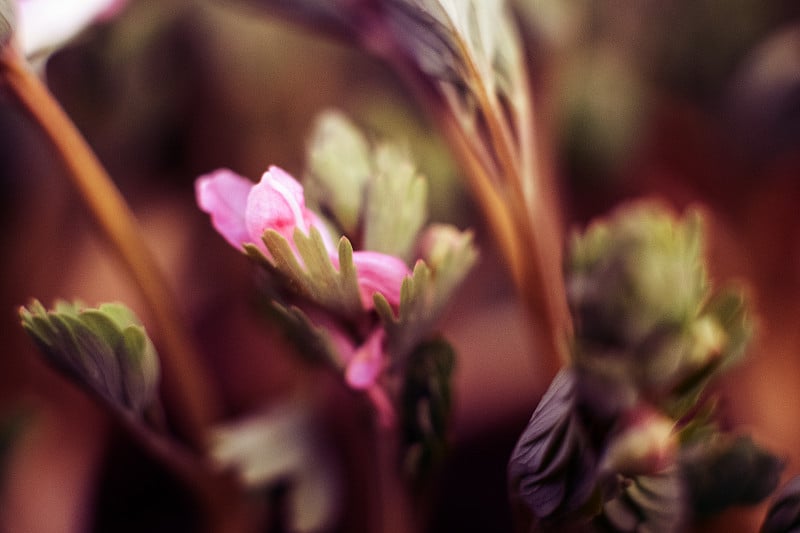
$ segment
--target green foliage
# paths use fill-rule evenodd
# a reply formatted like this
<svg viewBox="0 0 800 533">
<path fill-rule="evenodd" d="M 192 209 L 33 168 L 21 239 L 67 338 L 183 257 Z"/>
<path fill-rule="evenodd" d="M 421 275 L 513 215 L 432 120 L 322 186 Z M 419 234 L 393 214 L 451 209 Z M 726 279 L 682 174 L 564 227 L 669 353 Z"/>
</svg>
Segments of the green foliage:
<svg viewBox="0 0 800 533">
<path fill-rule="evenodd" d="M 691 410 L 710 379 L 741 358 L 751 335 L 751 327 L 742 292 L 730 289 L 714 293 L 710 287 L 702 255 L 702 227 L 700 214 L 693 212 L 679 220 L 655 204 L 642 203 L 618 211 L 608 221 L 594 224 L 582 235 L 576 234 L 572 240 L 566 266 L 568 297 L 576 325 L 574 357 L 576 364 L 591 373 L 604 375 L 618 392 L 632 388 L 650 398 L 677 419 Z"/>
<path fill-rule="evenodd" d="M 451 346 L 442 339 L 436 339 L 419 345 L 408 359 L 401 399 L 402 428 L 405 447 L 405 464 L 407 471 L 413 475 L 422 475 L 441 461 L 446 450 L 446 441 L 452 404 L 451 393 L 451 378 L 455 363 L 455 354 Z"/>
<path fill-rule="evenodd" d="M 312 206 L 324 206 L 346 234 L 355 235 L 358 230 L 364 196 L 363 189 L 373 174 L 369 144 L 361 132 L 341 112 L 329 110 L 319 116 L 309 142 L 307 153 L 308 170 L 304 181 L 307 201 Z"/>
<path fill-rule="evenodd" d="M 140 414 L 155 401 L 159 374 L 158 356 L 153 345 L 140 322 L 128 308 L 118 303 L 106 303 L 95 309 L 87 309 L 80 303 L 57 302 L 53 311 L 48 311 L 35 299 L 27 308 L 19 309 L 23 326 L 39 347 L 48 363 L 101 398 L 113 407 Z"/>
<path fill-rule="evenodd" d="M 374 152 L 375 173 L 367 188 L 367 199 L 365 211 L 364 238 L 364 249 L 380 252 L 399 257 L 405 261 L 411 260 L 415 251 L 416 238 L 427 217 L 427 181 L 417 173 L 409 154 L 395 146 L 390 144 L 382 144 L 377 146 Z"/>
<path fill-rule="evenodd" d="M 427 245 L 425 258 L 429 263 L 423 260 L 417 261 L 412 275 L 403 281 L 400 304 L 397 316 L 384 296 L 376 293 L 374 300 L 376 310 L 384 323 L 388 338 L 388 350 L 397 357 L 403 357 L 429 332 L 452 297 L 454 291 L 464 279 L 477 259 L 477 251 L 472 241 L 472 235 L 468 232 L 460 232 L 449 226 L 438 225 L 430 228 L 423 239 Z"/>
<path fill-rule="evenodd" d="M 395 256 L 407 261 L 413 259 L 416 238 L 427 217 L 428 184 L 424 177 L 419 174 L 408 150 L 386 141 L 371 145 L 358 128 L 339 112 L 328 110 L 318 120 L 307 151 L 308 169 L 305 184 L 309 204 L 330 215 L 344 233 L 353 238 L 363 233 L 362 248 Z"/>
</svg>

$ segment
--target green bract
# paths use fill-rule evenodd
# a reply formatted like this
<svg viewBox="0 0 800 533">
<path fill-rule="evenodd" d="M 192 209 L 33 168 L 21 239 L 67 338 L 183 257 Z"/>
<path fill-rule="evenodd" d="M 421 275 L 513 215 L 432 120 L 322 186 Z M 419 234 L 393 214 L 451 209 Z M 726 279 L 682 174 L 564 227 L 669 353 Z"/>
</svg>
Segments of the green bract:
<svg viewBox="0 0 800 533">
<path fill-rule="evenodd" d="M 427 217 L 428 184 L 424 177 L 419 174 L 409 152 L 395 143 L 383 142 L 371 145 L 354 124 L 337 111 L 326 111 L 319 118 L 308 149 L 308 170 L 304 184 L 308 203 L 331 215 L 343 233 L 354 239 L 362 235 L 362 249 L 393 255 L 406 261 L 413 260 L 416 238 Z"/>
<path fill-rule="evenodd" d="M 452 226 L 444 225 L 432 225 L 426 232 L 423 238 L 423 259 L 416 263 L 412 276 L 403 281 L 400 306 L 396 316 L 386 299 L 380 294 L 375 294 L 375 308 L 383 321 L 387 332 L 389 351 L 401 358 L 405 356 L 433 327 L 456 289 L 464 279 L 476 261 L 478 255 L 470 232 L 461 232 Z"/>
<path fill-rule="evenodd" d="M 86 308 L 79 302 L 72 303 L 57 301 L 53 310 L 48 311 L 35 299 L 26 307 L 20 309 L 22 325 L 40 348 L 48 363 L 100 397 L 113 407 L 140 414 L 155 401 L 159 376 L 159 365 L 157 353 L 139 320 L 130 309 L 119 303 L 106 303 L 96 309 Z"/>
</svg>

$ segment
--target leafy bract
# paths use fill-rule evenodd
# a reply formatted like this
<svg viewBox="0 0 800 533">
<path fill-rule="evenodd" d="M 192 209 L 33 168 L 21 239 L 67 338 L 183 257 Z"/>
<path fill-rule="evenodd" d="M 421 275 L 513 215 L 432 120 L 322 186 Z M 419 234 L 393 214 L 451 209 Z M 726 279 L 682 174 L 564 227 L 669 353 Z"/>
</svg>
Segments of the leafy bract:
<svg viewBox="0 0 800 533">
<path fill-rule="evenodd" d="M 370 250 L 397 256 L 406 261 L 410 261 L 415 250 L 416 238 L 427 216 L 427 181 L 416 170 L 409 154 L 392 144 L 385 143 L 377 146 L 373 154 L 375 173 L 367 188 L 367 199 L 364 217 L 364 248 Z"/>
<path fill-rule="evenodd" d="M 375 308 L 384 323 L 388 338 L 387 343 L 389 351 L 398 358 L 404 357 L 430 330 L 441 314 L 457 286 L 462 282 L 477 259 L 477 252 L 472 241 L 472 234 L 468 232 L 459 232 L 450 226 L 432 226 L 427 235 L 432 242 L 427 259 L 430 265 L 424 260 L 417 261 L 412 274 L 403 281 L 400 305 L 396 315 L 386 298 L 379 294 L 374 295 Z"/>
<path fill-rule="evenodd" d="M 307 202 L 314 206 L 324 206 L 345 233 L 352 235 L 357 232 L 364 198 L 363 190 L 373 173 L 369 143 L 362 133 L 341 112 L 329 110 L 322 113 L 317 120 L 307 148 L 307 162 L 308 168 L 304 182 Z"/>
<path fill-rule="evenodd" d="M 328 109 L 318 119 L 307 150 L 308 169 L 305 182 L 308 201 L 322 212 L 330 215 L 344 233 L 351 236 L 363 235 L 362 249 L 396 256 L 408 262 L 413 258 L 415 238 L 427 217 L 427 181 L 418 172 L 409 152 L 397 144 L 386 141 L 371 144 L 359 129 L 340 112 Z"/>
<path fill-rule="evenodd" d="M 295 229 L 294 236 L 295 251 L 283 236 L 271 229 L 264 233 L 263 240 L 272 257 L 270 261 L 255 245 L 244 244 L 247 254 L 263 264 L 266 268 L 285 280 L 292 289 L 323 307 L 351 318 L 364 310 L 360 298 L 355 266 L 352 259 L 353 250 L 349 240 L 345 236 L 340 239 L 338 247 L 338 268 L 333 264 L 320 234 L 316 227 L 311 227 L 308 236 L 299 229 Z"/>
</svg>

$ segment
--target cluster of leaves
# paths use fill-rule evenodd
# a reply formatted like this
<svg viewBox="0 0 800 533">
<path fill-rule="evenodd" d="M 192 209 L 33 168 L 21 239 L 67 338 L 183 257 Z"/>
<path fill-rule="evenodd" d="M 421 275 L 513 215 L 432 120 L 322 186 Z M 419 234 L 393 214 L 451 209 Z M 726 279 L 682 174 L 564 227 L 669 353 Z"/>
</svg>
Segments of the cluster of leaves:
<svg viewBox="0 0 800 533">
<path fill-rule="evenodd" d="M 382 328 L 385 338 L 382 348 L 388 359 L 380 385 L 390 392 L 390 399 L 400 408 L 408 449 L 416 458 L 438 455 L 435 449 L 443 445 L 449 408 L 449 379 L 453 353 L 442 339 L 432 340 L 431 331 L 444 308 L 478 257 L 471 234 L 446 225 L 433 224 L 424 228 L 427 217 L 427 182 L 417 171 L 406 149 L 384 141 L 372 143 L 338 111 L 323 112 L 311 137 L 308 150 L 308 167 L 304 183 L 308 205 L 328 217 L 333 234 L 343 235 L 338 242 L 338 262 L 330 257 L 320 232 L 312 227 L 308 236 L 296 229 L 293 244 L 271 229 L 262 237 L 271 259 L 254 246 L 246 246 L 247 253 L 266 269 L 272 282 L 271 303 L 279 312 L 293 337 L 301 340 L 304 351 L 316 352 L 339 368 L 347 363 L 330 330 L 345 331 L 358 347 L 375 328 Z M 373 294 L 374 309 L 366 309 L 360 299 L 352 243 L 370 251 L 377 251 L 409 261 L 417 258 L 410 275 L 402 281 L 399 305 L 394 307 L 380 291 Z M 417 459 L 408 459 L 406 464 L 418 464 Z M 320 308 L 326 316 L 320 321 Z"/>
<path fill-rule="evenodd" d="M 741 292 L 734 289 L 712 291 L 703 262 L 701 217 L 694 212 L 679 220 L 657 205 L 643 203 L 619 211 L 610 220 L 592 225 L 583 235 L 574 235 L 566 265 L 568 298 L 575 323 L 571 366 L 555 379 L 519 441 L 509 465 L 513 493 L 544 527 L 563 527 L 565 523 L 581 523 L 603 531 L 678 531 L 689 519 L 716 513 L 730 506 L 758 503 L 775 489 L 784 463 L 748 439 L 720 432 L 714 422 L 714 407 L 702 393 L 710 380 L 742 357 L 752 331 Z M 736 476 L 735 482 L 719 475 L 722 471 Z"/>
</svg>

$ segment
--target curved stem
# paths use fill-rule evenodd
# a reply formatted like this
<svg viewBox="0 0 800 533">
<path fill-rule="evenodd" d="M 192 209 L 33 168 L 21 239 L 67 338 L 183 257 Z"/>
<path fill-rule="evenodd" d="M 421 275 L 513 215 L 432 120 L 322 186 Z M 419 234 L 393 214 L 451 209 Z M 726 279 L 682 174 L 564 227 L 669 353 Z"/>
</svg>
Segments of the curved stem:
<svg viewBox="0 0 800 533">
<path fill-rule="evenodd" d="M 0 54 L 0 78 L 44 132 L 65 165 L 69 177 L 95 220 L 129 271 L 138 286 L 159 330 L 164 349 L 160 353 L 167 393 L 180 418 L 175 420 L 178 432 L 200 452 L 204 447 L 203 429 L 216 417 L 217 403 L 204 370 L 199 366 L 190 336 L 180 321 L 174 297 L 141 235 L 135 218 L 122 196 L 81 134 L 39 78 L 29 70 L 24 60 L 12 45 L 6 45 Z"/>
</svg>

